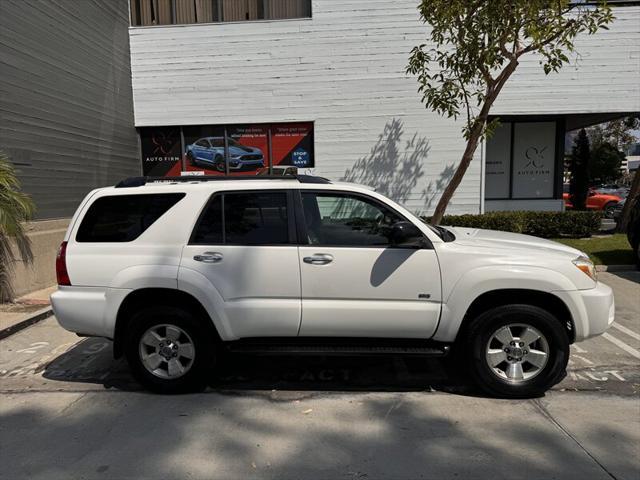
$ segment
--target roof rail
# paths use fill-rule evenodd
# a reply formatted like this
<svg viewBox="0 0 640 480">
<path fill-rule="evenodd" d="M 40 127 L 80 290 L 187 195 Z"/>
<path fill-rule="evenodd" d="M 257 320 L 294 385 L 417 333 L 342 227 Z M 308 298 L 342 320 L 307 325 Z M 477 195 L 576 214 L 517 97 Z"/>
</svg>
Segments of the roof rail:
<svg viewBox="0 0 640 480">
<path fill-rule="evenodd" d="M 152 183 L 190 183 L 216 181 L 267 180 L 296 180 L 301 183 L 330 184 L 330 180 L 323 177 L 308 175 L 284 175 L 278 176 L 258 175 L 256 176 L 190 176 L 168 177 L 152 177 L 146 176 L 130 177 L 122 180 L 115 185 L 115 188 L 126 188 L 137 187 Z"/>
</svg>

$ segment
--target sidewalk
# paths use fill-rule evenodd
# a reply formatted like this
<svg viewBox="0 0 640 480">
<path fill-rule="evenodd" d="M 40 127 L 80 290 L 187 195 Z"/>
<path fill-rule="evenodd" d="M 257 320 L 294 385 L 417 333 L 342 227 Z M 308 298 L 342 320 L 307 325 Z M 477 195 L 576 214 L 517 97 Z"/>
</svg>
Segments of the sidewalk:
<svg viewBox="0 0 640 480">
<path fill-rule="evenodd" d="M 47 288 L 33 292 L 19 298 L 13 303 L 0 304 L 0 332 L 5 332 L 25 322 L 33 321 L 34 322 L 40 319 L 45 318 L 51 314 L 51 309 L 49 297 L 57 288 L 57 286 L 52 286 Z"/>
</svg>

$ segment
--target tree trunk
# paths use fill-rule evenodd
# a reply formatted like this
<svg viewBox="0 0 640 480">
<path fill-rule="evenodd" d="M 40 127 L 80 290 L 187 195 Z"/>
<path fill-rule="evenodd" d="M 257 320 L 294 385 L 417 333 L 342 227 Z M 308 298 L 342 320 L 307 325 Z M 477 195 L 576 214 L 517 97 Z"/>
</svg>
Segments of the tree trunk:
<svg viewBox="0 0 640 480">
<path fill-rule="evenodd" d="M 439 224 L 442 220 L 449 202 L 455 192 L 466 172 L 472 160 L 481 137 L 484 131 L 491 107 L 504 85 L 516 68 L 518 64 L 517 58 L 514 57 L 509 63 L 498 77 L 493 85 L 488 85 L 488 90 L 479 114 L 475 119 L 467 140 L 467 144 L 460 163 L 451 180 L 445 189 L 437 205 L 430 222 L 433 226 Z"/>
<path fill-rule="evenodd" d="M 635 171 L 635 172 L 633 181 L 618 222 L 616 227 L 616 231 L 620 233 L 626 233 L 628 226 L 629 219 L 631 211 L 631 208 L 634 203 L 634 198 L 636 201 L 640 201 L 640 169 Z"/>
<path fill-rule="evenodd" d="M 478 121 L 474 127 L 467 141 L 467 144 L 460 163 L 453 176 L 444 191 L 437 205 L 433 215 L 430 221 L 431 225 L 436 225 L 441 222 L 449 202 L 455 192 L 466 172 L 472 160 L 478 145 L 481 134 L 484 127 L 484 122 Z"/>
</svg>

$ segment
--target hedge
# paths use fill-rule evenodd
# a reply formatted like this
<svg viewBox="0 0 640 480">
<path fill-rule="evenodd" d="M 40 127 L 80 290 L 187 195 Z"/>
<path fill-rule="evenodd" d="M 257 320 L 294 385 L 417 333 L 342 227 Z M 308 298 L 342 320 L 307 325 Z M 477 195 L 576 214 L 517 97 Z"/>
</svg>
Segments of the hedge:
<svg viewBox="0 0 640 480">
<path fill-rule="evenodd" d="M 496 230 L 527 234 L 545 238 L 564 237 L 570 237 L 577 238 L 588 237 L 600 230 L 602 214 L 598 211 L 576 211 L 554 212 L 522 211 L 504 211 L 487 213 L 480 215 L 467 214 L 463 215 L 445 215 L 440 225 Z M 423 219 L 428 222 L 428 217 Z"/>
</svg>

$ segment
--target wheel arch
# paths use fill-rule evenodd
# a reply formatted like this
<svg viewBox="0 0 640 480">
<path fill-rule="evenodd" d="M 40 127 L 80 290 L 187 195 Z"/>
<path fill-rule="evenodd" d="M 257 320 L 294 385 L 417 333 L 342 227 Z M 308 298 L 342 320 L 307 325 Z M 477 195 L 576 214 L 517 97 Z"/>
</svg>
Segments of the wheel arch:
<svg viewBox="0 0 640 480">
<path fill-rule="evenodd" d="M 149 305 L 158 306 L 174 306 L 182 308 L 192 313 L 202 320 L 214 341 L 220 341 L 220 336 L 211 317 L 205 308 L 195 297 L 188 293 L 181 290 L 165 288 L 143 288 L 135 290 L 128 294 L 122 302 L 117 312 L 114 334 L 114 358 L 120 358 L 123 354 L 123 343 L 124 337 L 131 315 L 139 309 Z"/>
<path fill-rule="evenodd" d="M 563 326 L 567 334 L 570 343 L 575 342 L 575 324 L 569 308 L 560 298 L 551 293 L 539 290 L 525 289 L 497 289 L 482 293 L 473 300 L 467 309 L 464 316 L 457 335 L 456 340 L 464 337 L 471 320 L 489 309 L 504 305 L 515 304 L 531 305 L 542 309 L 553 315 Z"/>
</svg>

